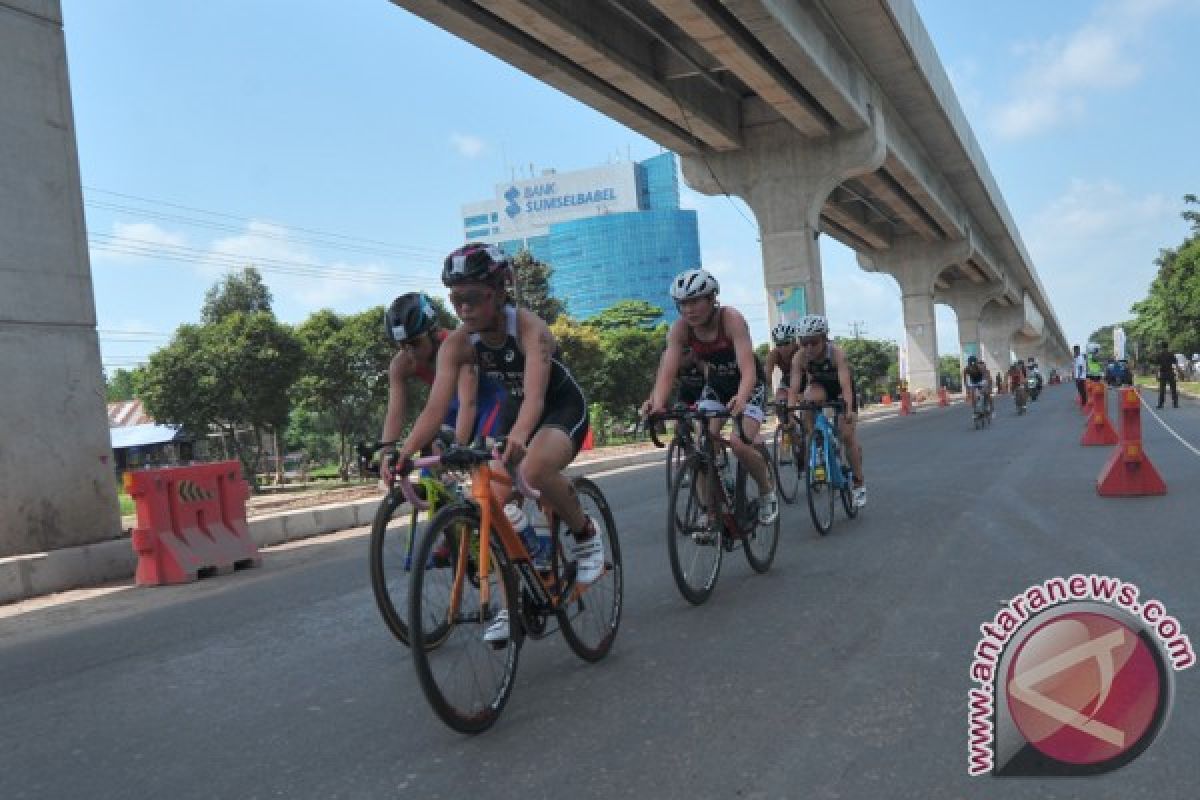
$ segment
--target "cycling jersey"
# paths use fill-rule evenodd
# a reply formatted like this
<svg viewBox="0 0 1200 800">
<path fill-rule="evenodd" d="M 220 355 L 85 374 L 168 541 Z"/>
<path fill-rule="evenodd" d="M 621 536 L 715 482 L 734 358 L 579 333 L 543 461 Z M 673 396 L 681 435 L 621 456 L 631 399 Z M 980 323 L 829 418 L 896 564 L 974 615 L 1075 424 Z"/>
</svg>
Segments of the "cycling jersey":
<svg viewBox="0 0 1200 800">
<path fill-rule="evenodd" d="M 966 369 L 966 375 L 969 384 L 977 388 L 985 384 L 988 376 L 976 365 L 969 365 Z"/>
<path fill-rule="evenodd" d="M 708 366 L 707 385 L 721 403 L 728 404 L 740 389 L 741 377 L 736 350 L 732 339 L 724 329 L 724 308 L 717 308 L 717 335 L 712 341 L 705 341 L 698 338 L 689 325 L 687 344 L 697 359 L 705 362 Z M 755 357 L 756 382 L 745 413 L 760 422 L 765 420 L 766 384 L 765 374 L 761 362 Z"/>
<path fill-rule="evenodd" d="M 504 312 L 506 339 L 497 347 L 488 346 L 477 333 L 471 333 L 471 339 L 479 366 L 482 380 L 486 377 L 501 385 L 506 390 L 509 426 L 514 421 L 524 394 L 525 355 L 520 349 L 518 339 L 518 312 L 515 306 L 505 305 Z M 572 440 L 578 453 L 589 430 L 587 404 L 583 392 L 568 369 L 560 360 L 556 350 L 551 359 L 551 370 L 545 396 L 542 416 L 535 427 L 534 432 L 544 427 L 555 427 L 564 431 Z"/>
<path fill-rule="evenodd" d="M 806 381 L 820 386 L 824 389 L 827 399 L 831 401 L 842 398 L 842 390 L 838 368 L 834 361 L 833 346 L 831 342 L 826 342 L 825 351 L 821 359 L 810 359 L 806 364 L 804 370 Z M 851 410 L 857 412 L 857 397 L 851 397 Z M 853 386 L 853 377 L 851 373 L 851 383 Z"/>
</svg>

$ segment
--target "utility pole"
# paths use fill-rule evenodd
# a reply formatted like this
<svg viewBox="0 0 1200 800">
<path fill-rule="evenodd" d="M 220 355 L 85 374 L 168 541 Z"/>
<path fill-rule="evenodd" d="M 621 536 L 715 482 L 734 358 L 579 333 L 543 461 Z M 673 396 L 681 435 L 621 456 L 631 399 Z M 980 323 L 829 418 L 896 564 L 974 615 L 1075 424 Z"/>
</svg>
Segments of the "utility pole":
<svg viewBox="0 0 1200 800">
<path fill-rule="evenodd" d="M 861 339 L 866 332 L 865 321 L 856 320 L 851 322 L 850 325 L 853 337 L 857 340 Z"/>
</svg>

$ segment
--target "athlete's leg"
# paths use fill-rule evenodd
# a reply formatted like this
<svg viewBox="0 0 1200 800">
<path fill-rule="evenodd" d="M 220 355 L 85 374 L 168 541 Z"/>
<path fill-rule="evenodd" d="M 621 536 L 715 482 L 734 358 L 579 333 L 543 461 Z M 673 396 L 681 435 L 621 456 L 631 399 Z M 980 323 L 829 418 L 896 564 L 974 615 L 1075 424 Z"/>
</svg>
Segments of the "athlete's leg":
<svg viewBox="0 0 1200 800">
<path fill-rule="evenodd" d="M 561 473 L 572 461 L 576 455 L 575 444 L 567 433 L 560 428 L 547 426 L 538 430 L 530 441 L 524 458 L 519 466 L 525 479 L 531 487 L 539 491 L 545 503 L 550 506 L 567 525 L 572 532 L 582 531 L 586 523 L 586 519 L 570 480 Z"/>
</svg>

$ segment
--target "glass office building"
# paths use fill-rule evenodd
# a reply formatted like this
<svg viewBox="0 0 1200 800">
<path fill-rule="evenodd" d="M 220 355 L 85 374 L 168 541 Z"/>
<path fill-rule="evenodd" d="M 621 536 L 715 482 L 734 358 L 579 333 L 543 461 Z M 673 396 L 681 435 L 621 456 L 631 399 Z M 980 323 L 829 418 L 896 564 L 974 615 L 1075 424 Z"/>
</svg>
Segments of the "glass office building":
<svg viewBox="0 0 1200 800">
<path fill-rule="evenodd" d="M 641 162 L 628 162 L 571 173 L 544 172 L 538 178 L 497 185 L 494 199 L 463 206 L 464 240 L 498 244 L 511 255 L 528 248 L 534 258 L 552 266 L 551 291 L 566 303 L 570 316 L 585 320 L 621 300 L 645 300 L 663 309 L 666 322 L 678 317 L 668 293 L 671 279 L 681 271 L 701 265 L 696 212 L 680 209 L 677 170 L 674 154 L 665 153 Z"/>
</svg>

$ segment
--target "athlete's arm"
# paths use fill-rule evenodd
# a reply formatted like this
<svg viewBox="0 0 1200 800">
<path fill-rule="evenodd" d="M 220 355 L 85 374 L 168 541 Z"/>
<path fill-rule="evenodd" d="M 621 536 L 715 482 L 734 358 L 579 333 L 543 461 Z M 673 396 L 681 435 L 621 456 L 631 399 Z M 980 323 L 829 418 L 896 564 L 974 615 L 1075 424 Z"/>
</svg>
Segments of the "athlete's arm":
<svg viewBox="0 0 1200 800">
<path fill-rule="evenodd" d="M 788 392 L 788 405 L 793 406 L 797 404 L 799 396 L 799 391 L 802 384 L 802 378 L 807 365 L 807 360 L 804 356 L 805 348 L 801 346 L 793 355 L 790 366 L 790 378 Z"/>
<path fill-rule="evenodd" d="M 748 324 L 742 314 L 735 309 L 726 307 L 721 313 L 726 315 L 727 331 L 730 331 L 736 355 L 740 378 L 739 391 L 728 405 L 728 409 L 733 416 L 742 413 L 748 403 L 758 381 L 757 366 Z"/>
<path fill-rule="evenodd" d="M 551 363 L 555 350 L 555 341 L 546 323 L 528 310 L 520 309 L 518 313 L 518 334 L 521 348 L 525 356 L 525 367 L 523 379 L 523 398 L 514 423 L 509 434 L 509 439 L 524 447 L 533 433 L 534 429 L 544 410 L 546 392 L 551 374 Z"/>
<path fill-rule="evenodd" d="M 464 327 L 450 333 L 439 349 L 434 380 L 426 405 L 414 423 L 411 431 L 398 451 L 402 463 L 431 442 L 437 434 L 445 417 L 456 389 L 459 367 L 473 362 L 474 354 Z"/>
<path fill-rule="evenodd" d="M 475 421 L 478 414 L 478 393 L 479 383 L 478 368 L 476 364 L 470 363 L 460 367 L 458 372 L 457 391 L 459 406 L 455 427 L 455 443 L 460 444 L 469 444 L 474 430 Z"/>
<path fill-rule="evenodd" d="M 834 362 L 837 368 L 839 383 L 845 408 L 843 418 L 850 421 L 854 419 L 853 407 L 854 391 L 850 366 L 845 352 L 842 348 L 835 345 L 832 349 L 834 354 Z"/>
<path fill-rule="evenodd" d="M 415 361 L 407 351 L 402 350 L 394 355 L 389 365 L 388 373 L 389 387 L 388 400 L 381 437 L 381 441 L 389 442 L 397 439 L 401 433 L 404 425 L 407 401 L 406 380 L 414 374 Z"/>
<path fill-rule="evenodd" d="M 672 383 L 679 372 L 684 345 L 686 341 L 686 324 L 682 319 L 678 319 L 671 326 L 668 332 L 666 348 L 661 356 L 659 368 L 655 383 L 648 403 L 650 412 L 664 410 Z"/>
</svg>

